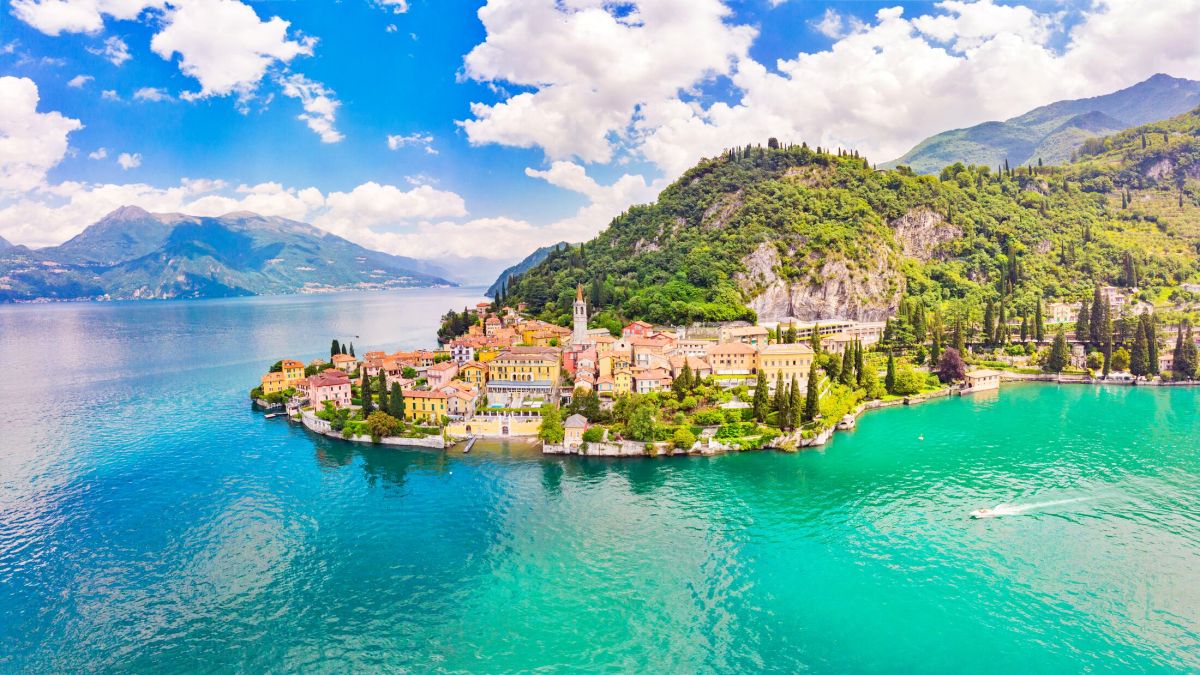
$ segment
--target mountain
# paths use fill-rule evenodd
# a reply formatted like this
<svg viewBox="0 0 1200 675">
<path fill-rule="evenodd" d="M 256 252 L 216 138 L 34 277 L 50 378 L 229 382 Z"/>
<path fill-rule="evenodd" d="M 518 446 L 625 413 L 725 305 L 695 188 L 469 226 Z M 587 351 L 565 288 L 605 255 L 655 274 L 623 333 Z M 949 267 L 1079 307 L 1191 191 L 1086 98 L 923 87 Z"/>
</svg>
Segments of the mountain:
<svg viewBox="0 0 1200 675">
<path fill-rule="evenodd" d="M 594 325 L 614 328 L 633 318 L 664 324 L 780 318 L 881 320 L 920 305 L 949 320 L 978 321 L 988 303 L 998 303 L 1008 317 L 1031 315 L 1042 301 L 1088 298 L 1096 282 L 1140 287 L 1144 297 L 1165 297 L 1183 280 L 1200 278 L 1200 110 L 1173 119 L 1087 141 L 1077 162 L 1062 166 L 1024 167 L 997 175 L 989 166 L 950 165 L 937 177 L 916 175 L 906 169 L 875 171 L 859 156 L 816 151 L 805 146 L 738 148 L 699 163 L 661 193 L 655 203 L 631 208 L 590 242 L 553 252 L 518 278 L 506 292 L 506 299 L 525 301 L 542 319 L 567 324 L 576 285 L 582 283 L 592 308 Z"/>
<path fill-rule="evenodd" d="M 557 243 L 541 247 L 536 250 L 517 263 L 503 270 L 487 290 L 485 296 L 494 298 L 499 291 L 507 284 L 510 278 L 518 276 L 527 270 L 541 262 L 551 253 L 569 246 L 568 242 L 562 241 Z"/>
<path fill-rule="evenodd" d="M 33 250 L 18 246 L 0 252 L 0 300 L 67 299 L 148 299 L 214 297 L 454 284 L 439 276 L 416 270 L 421 262 L 373 251 L 302 222 L 241 211 L 218 217 L 200 217 L 181 214 L 153 214 L 135 206 L 123 206 L 59 246 Z"/>
<path fill-rule="evenodd" d="M 13 244 L 4 238 L 0 236 L 0 251 L 12 248 Z"/>
<path fill-rule="evenodd" d="M 1200 82 L 1157 74 L 1142 82 L 1103 96 L 1052 103 L 1003 122 L 986 122 L 969 128 L 946 131 L 924 140 L 900 158 L 882 165 L 887 168 L 904 165 L 919 173 L 936 173 L 946 166 L 958 162 L 996 167 L 1008 162 L 1012 166 L 1041 162 L 1058 164 L 1068 161 L 1085 139 L 1105 135 L 1179 115 L 1200 105 Z"/>
</svg>

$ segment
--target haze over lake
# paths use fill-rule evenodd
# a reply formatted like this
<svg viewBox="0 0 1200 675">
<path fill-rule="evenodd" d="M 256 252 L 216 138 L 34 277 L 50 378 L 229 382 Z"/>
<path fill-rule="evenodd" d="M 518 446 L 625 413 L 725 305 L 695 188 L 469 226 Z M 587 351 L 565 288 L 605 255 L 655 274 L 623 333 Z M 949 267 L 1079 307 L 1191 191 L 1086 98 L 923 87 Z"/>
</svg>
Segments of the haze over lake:
<svg viewBox="0 0 1200 675">
<path fill-rule="evenodd" d="M 264 670 L 605 668 L 630 671 L 998 672 L 1161 671 L 1200 669 L 1200 466 L 1196 391 L 1192 388 L 1007 386 L 998 394 L 870 413 L 821 451 L 618 461 L 544 457 L 523 445 L 481 447 L 471 454 L 350 446 L 253 413 L 245 393 L 278 357 L 321 357 L 332 337 L 353 340 L 357 351 L 431 346 L 440 313 L 477 302 L 479 288 L 206 301 L 0 306 L 0 399 L 6 403 L 0 454 L 0 671 L 260 669 Z M 969 511 L 1002 503 L 1032 506 L 1019 516 L 972 522 Z"/>
</svg>

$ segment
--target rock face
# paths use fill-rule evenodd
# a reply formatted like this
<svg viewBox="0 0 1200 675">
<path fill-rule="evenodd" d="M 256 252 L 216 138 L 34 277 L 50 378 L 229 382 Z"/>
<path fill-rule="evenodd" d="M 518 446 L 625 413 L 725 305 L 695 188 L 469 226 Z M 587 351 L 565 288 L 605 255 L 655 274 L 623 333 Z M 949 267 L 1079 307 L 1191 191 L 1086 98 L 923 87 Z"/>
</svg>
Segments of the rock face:
<svg viewBox="0 0 1200 675">
<path fill-rule="evenodd" d="M 882 321 L 897 310 L 905 280 L 895 264 L 895 257 L 887 245 L 873 248 L 869 259 L 854 267 L 841 258 L 824 260 L 816 275 L 822 282 L 815 284 L 781 278 L 778 273 L 782 260 L 774 243 L 764 242 L 743 260 L 748 272 L 738 278 L 739 285 L 750 298 L 747 304 L 757 313 L 760 320 L 777 320 L 791 317 L 805 321 L 836 318 L 863 321 Z"/>
<path fill-rule="evenodd" d="M 943 245 L 962 235 L 961 229 L 949 223 L 939 214 L 927 209 L 915 209 L 890 223 L 895 238 L 900 245 L 902 253 L 906 256 L 915 258 L 923 262 L 928 262 L 934 259 L 947 259 L 949 253 Z"/>
</svg>

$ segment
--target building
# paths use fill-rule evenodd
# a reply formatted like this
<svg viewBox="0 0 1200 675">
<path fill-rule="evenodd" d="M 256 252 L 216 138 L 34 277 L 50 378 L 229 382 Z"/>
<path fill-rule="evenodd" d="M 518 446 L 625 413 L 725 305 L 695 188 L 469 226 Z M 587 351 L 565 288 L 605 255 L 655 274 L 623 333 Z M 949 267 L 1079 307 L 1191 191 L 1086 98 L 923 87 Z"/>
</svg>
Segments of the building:
<svg viewBox="0 0 1200 675">
<path fill-rule="evenodd" d="M 503 327 L 502 322 L 498 317 L 490 316 L 484 321 L 484 335 L 491 337 Z"/>
<path fill-rule="evenodd" d="M 612 387 L 611 391 L 612 395 L 617 396 L 631 393 L 633 389 L 633 382 L 632 371 L 628 369 L 622 369 L 614 372 L 611 377 L 612 381 Z"/>
<path fill-rule="evenodd" d="M 439 422 L 443 416 L 448 416 L 448 395 L 440 391 L 414 390 L 404 390 L 403 393 L 406 417 L 411 420 L 431 422 Z"/>
<path fill-rule="evenodd" d="M 636 393 L 643 394 L 670 389 L 672 382 L 670 375 L 666 370 L 659 368 L 652 368 L 648 369 L 640 369 L 632 373 Z"/>
<path fill-rule="evenodd" d="M 844 353 L 846 349 L 855 344 L 857 338 L 847 333 L 836 333 L 820 338 L 821 346 L 823 351 L 840 355 Z"/>
<path fill-rule="evenodd" d="M 689 339 L 677 340 L 673 350 L 675 354 L 699 358 L 704 358 L 707 354 L 708 349 L 715 344 L 712 340 Z"/>
<path fill-rule="evenodd" d="M 722 327 L 720 334 L 720 342 L 739 342 L 757 347 L 767 344 L 768 340 L 769 332 L 766 327 L 757 325 L 741 326 Z"/>
<path fill-rule="evenodd" d="M 289 384 L 283 372 L 271 372 L 262 376 L 261 381 L 261 388 L 264 395 L 280 393 L 288 388 Z"/>
<path fill-rule="evenodd" d="M 425 375 L 429 386 L 433 389 L 438 389 L 452 380 L 459 373 L 459 366 L 453 361 L 444 361 L 434 364 L 426 369 Z"/>
<path fill-rule="evenodd" d="M 460 365 L 475 360 L 475 346 L 466 340 L 462 339 L 456 339 L 450 343 L 449 347 L 451 356 L 451 360 Z"/>
<path fill-rule="evenodd" d="M 807 388 L 807 380 L 814 357 L 814 352 L 807 344 L 797 343 L 795 344 L 776 344 L 768 345 L 760 349 L 758 361 L 758 367 L 765 375 L 769 385 L 773 387 L 781 374 L 786 384 L 790 383 L 793 377 Z"/>
<path fill-rule="evenodd" d="M 686 363 L 694 378 L 702 379 L 712 375 L 712 369 L 708 362 L 702 358 L 681 355 L 671 356 L 669 361 L 672 377 L 678 377 L 682 371 L 684 364 Z"/>
<path fill-rule="evenodd" d="M 342 371 L 329 369 L 301 381 L 298 388 L 301 394 L 307 397 L 310 405 L 315 409 L 321 409 L 327 400 L 337 408 L 349 407 L 351 403 L 351 385 L 349 377 Z"/>
<path fill-rule="evenodd" d="M 334 368 L 349 373 L 354 371 L 357 367 L 358 362 L 356 358 L 347 354 L 336 354 L 331 357 L 331 360 Z"/>
<path fill-rule="evenodd" d="M 641 337 L 647 337 L 653 330 L 652 325 L 643 321 L 634 321 L 624 327 L 622 331 L 622 338 Z"/>
<path fill-rule="evenodd" d="M 1056 302 L 1045 304 L 1043 318 L 1045 323 L 1050 324 L 1058 324 L 1073 323 L 1077 321 L 1080 307 L 1080 303 Z"/>
<path fill-rule="evenodd" d="M 1001 374 L 1000 371 L 985 369 L 967 371 L 965 382 L 966 386 L 963 391 L 966 393 L 971 393 L 979 391 L 994 390 L 999 388 Z"/>
<path fill-rule="evenodd" d="M 281 361 L 281 371 L 285 378 L 288 387 L 295 387 L 305 376 L 305 368 L 303 362 L 296 360 L 286 359 Z"/>
<path fill-rule="evenodd" d="M 486 385 L 488 377 L 488 365 L 477 361 L 471 361 L 461 365 L 459 369 L 459 374 L 465 382 L 474 385 L 478 389 L 482 390 Z"/>
<path fill-rule="evenodd" d="M 577 413 L 570 416 L 564 421 L 564 445 L 569 448 L 578 448 L 583 442 L 583 435 L 586 431 L 588 427 L 588 420 L 582 415 Z"/>
<path fill-rule="evenodd" d="M 514 398 L 540 397 L 550 400 L 557 398 L 558 386 L 561 375 L 560 361 L 557 350 L 532 347 L 515 347 L 501 353 L 488 364 L 487 390 L 490 403 L 510 403 Z"/>
<path fill-rule="evenodd" d="M 587 314 L 586 303 L 583 297 L 582 285 L 577 286 L 576 298 L 573 307 L 573 324 L 572 343 L 575 345 L 581 345 L 588 344 L 589 340 L 587 325 Z"/>
<path fill-rule="evenodd" d="M 706 359 L 710 365 L 715 375 L 744 375 L 756 373 L 758 351 L 753 346 L 739 342 L 729 342 L 714 345 L 710 347 Z"/>
</svg>

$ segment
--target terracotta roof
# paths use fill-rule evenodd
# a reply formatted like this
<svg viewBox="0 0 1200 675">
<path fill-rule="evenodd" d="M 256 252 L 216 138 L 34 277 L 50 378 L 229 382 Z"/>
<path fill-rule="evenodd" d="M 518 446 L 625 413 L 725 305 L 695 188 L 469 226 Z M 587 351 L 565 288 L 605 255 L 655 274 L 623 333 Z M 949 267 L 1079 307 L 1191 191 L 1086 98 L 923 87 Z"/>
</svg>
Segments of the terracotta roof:
<svg viewBox="0 0 1200 675">
<path fill-rule="evenodd" d="M 722 343 L 709 347 L 708 354 L 753 354 L 757 350 L 752 346 L 738 342 L 731 342 L 729 343 Z"/>
<path fill-rule="evenodd" d="M 283 359 L 280 365 L 284 368 L 303 368 L 304 366 L 303 362 L 297 360 L 289 359 Z"/>
<path fill-rule="evenodd" d="M 271 372 L 262 376 L 261 381 L 265 383 L 269 381 L 282 381 L 286 380 L 286 376 L 281 372 Z"/>
<path fill-rule="evenodd" d="M 564 422 L 564 428 L 586 428 L 588 423 L 586 418 L 582 415 L 577 413 L 568 417 Z"/>
<path fill-rule="evenodd" d="M 342 372 L 340 378 L 333 373 L 340 373 L 340 371 L 326 371 L 307 378 L 306 381 L 309 387 L 323 387 L 349 385 L 351 380 Z"/>
<path fill-rule="evenodd" d="M 353 356 L 346 354 L 336 354 L 331 357 L 332 361 L 335 363 L 355 362 L 358 360 Z"/>
<path fill-rule="evenodd" d="M 442 399 L 448 398 L 448 395 L 440 391 L 418 390 L 403 390 L 402 393 L 403 397 L 408 398 Z"/>
<path fill-rule="evenodd" d="M 807 344 L 799 343 L 791 344 L 773 344 L 764 346 L 759 350 L 765 354 L 793 354 L 797 353 L 804 354 L 812 354 L 813 350 Z"/>
<path fill-rule="evenodd" d="M 452 369 L 452 368 L 457 369 L 457 365 L 451 361 L 441 361 L 443 362 L 436 363 L 429 367 L 429 370 L 434 371 L 446 371 Z"/>
</svg>

